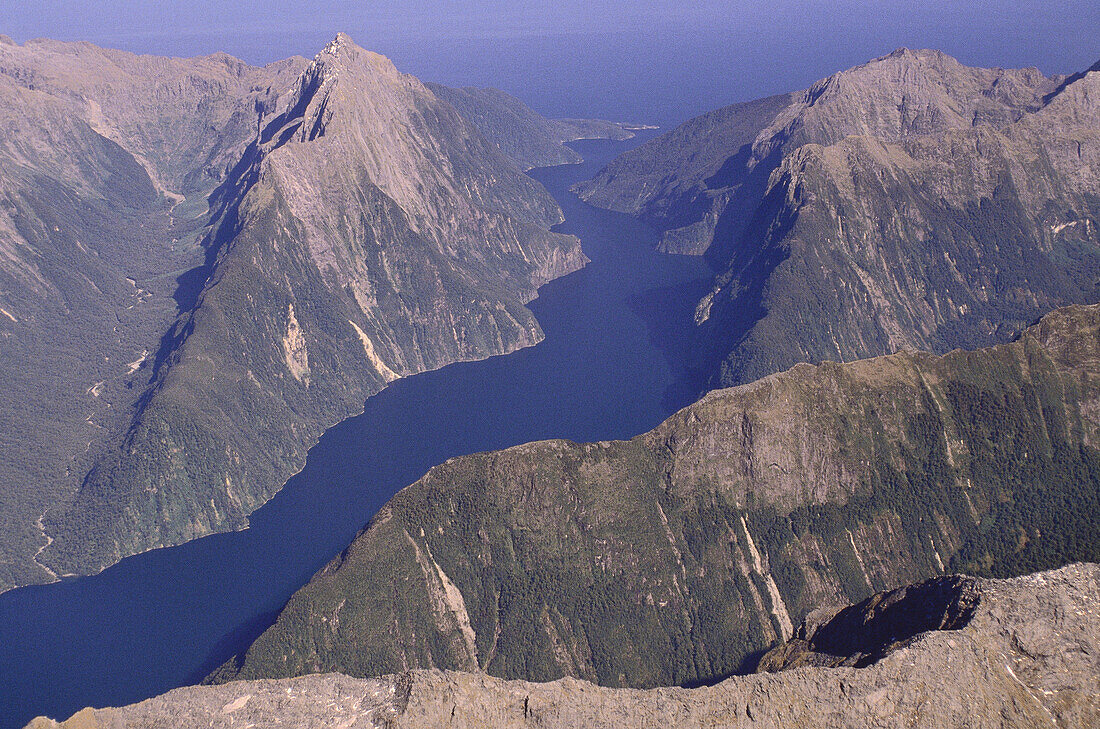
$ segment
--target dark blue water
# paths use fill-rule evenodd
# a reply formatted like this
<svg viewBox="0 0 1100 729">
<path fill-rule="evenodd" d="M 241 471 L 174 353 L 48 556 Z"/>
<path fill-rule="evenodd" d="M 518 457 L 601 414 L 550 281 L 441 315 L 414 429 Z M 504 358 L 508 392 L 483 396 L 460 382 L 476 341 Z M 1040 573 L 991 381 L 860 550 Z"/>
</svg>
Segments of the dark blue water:
<svg viewBox="0 0 1100 729">
<path fill-rule="evenodd" d="M 305 470 L 290 480 L 278 496 L 253 515 L 250 528 L 132 557 L 98 575 L 0 594 L 0 727 L 19 727 L 37 714 L 63 718 L 84 706 L 124 705 L 194 682 L 247 645 L 272 619 L 291 594 L 353 538 L 384 502 L 431 467 L 453 456 L 551 437 L 590 440 L 629 437 L 646 430 L 689 401 L 695 391 L 680 357 L 695 301 L 705 292 L 711 277 L 702 260 L 653 253 L 654 232 L 630 218 L 589 207 L 566 191 L 571 183 L 586 178 L 631 143 L 590 142 L 577 144 L 586 164 L 533 171 L 558 199 L 567 217 L 560 230 L 578 235 L 591 262 L 585 269 L 544 286 L 531 306 L 547 336 L 538 346 L 475 363 L 463 363 L 398 381 L 367 401 L 364 413 L 329 430 L 310 452 Z"/>
</svg>

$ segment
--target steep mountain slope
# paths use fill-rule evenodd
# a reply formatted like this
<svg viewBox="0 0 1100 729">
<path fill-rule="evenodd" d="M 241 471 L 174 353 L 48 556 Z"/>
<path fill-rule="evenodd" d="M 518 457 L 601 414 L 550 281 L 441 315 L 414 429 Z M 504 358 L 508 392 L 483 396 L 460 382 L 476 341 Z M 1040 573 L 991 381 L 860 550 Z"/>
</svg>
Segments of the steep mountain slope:
<svg viewBox="0 0 1100 729">
<path fill-rule="evenodd" d="M 306 450 L 325 428 L 360 409 L 364 400 L 394 378 L 458 360 L 484 357 L 538 342 L 542 331 L 524 306 L 541 283 L 584 265 L 578 240 L 546 231 L 561 215 L 551 196 L 484 140 L 470 124 L 415 79 L 398 73 L 387 59 L 359 48 L 341 35 L 315 59 L 264 119 L 261 133 L 215 198 L 219 215 L 207 238 L 207 278 L 194 308 L 175 324 L 154 364 L 152 381 L 121 441 L 96 463 L 73 501 L 44 520 L 53 540 L 39 558 L 58 572 L 92 571 L 139 550 L 184 541 L 214 530 L 244 526 L 247 514 L 272 496 L 303 461 Z"/>
<path fill-rule="evenodd" d="M 0 369 L 6 386 L 0 409 L 0 589 L 52 578 L 33 558 L 48 539 L 42 531 L 42 516 L 74 493 L 107 433 L 117 431 L 148 376 L 143 364 L 176 315 L 176 277 L 203 261 L 198 239 L 207 216 L 205 199 L 255 134 L 256 107 L 262 107 L 304 67 L 305 59 L 292 59 L 263 68 L 249 67 L 225 55 L 190 59 L 155 58 L 42 39 L 20 46 L 0 40 L 0 116 L 5 132 L 0 141 Z"/>
<path fill-rule="evenodd" d="M 906 353 L 846 364 L 803 365 L 739 388 L 712 392 L 648 433 L 628 441 L 581 444 L 553 440 L 449 460 L 395 496 L 347 550 L 294 595 L 275 622 L 247 651 L 214 674 L 217 681 L 332 671 L 363 676 L 427 667 L 485 671 L 504 678 L 550 680 L 567 674 L 610 686 L 679 685 L 717 679 L 739 670 L 752 654 L 792 635 L 794 623 L 819 605 L 842 603 L 951 569 L 1006 576 L 1100 557 L 1095 525 L 1100 510 L 1100 306 L 1058 309 L 1012 344 L 942 356 Z"/>
<path fill-rule="evenodd" d="M 453 88 L 429 82 L 428 87 L 440 98 L 454 106 L 460 114 L 473 123 L 483 135 L 503 152 L 526 169 L 538 166 L 548 166 L 581 162 L 580 154 L 565 146 L 564 142 L 580 139 L 605 139 L 624 140 L 634 135 L 624 125 L 598 120 L 547 119 L 539 115 L 516 98 L 496 89 L 467 87 Z"/>
<path fill-rule="evenodd" d="M 332 674 L 183 688 L 129 707 L 81 711 L 64 723 L 37 718 L 27 729 L 78 728 L 227 727 L 245 724 L 279 727 L 563 727 L 698 727 L 751 725 L 758 727 L 1031 727 L 1090 727 L 1100 721 L 1100 696 L 1095 679 L 1100 670 L 1100 567 L 1081 564 L 1013 580 L 986 580 L 964 577 L 942 578 L 870 599 L 814 626 L 802 626 L 799 637 L 767 655 L 772 668 L 799 665 L 842 665 L 834 669 L 810 668 L 731 678 L 711 687 L 638 690 L 602 688 L 571 678 L 541 684 L 497 679 L 480 674 L 419 670 L 378 678 L 358 679 Z"/>
<path fill-rule="evenodd" d="M 52 41 L 0 42 L 0 111 L 10 132 L 0 143 L 0 367 L 10 386 L 0 414 L 0 478 L 6 497 L 0 512 L 0 589 L 99 569 L 135 552 L 246 524 L 246 515 L 276 492 L 323 429 L 361 409 L 363 400 L 397 376 L 532 345 L 543 335 L 525 305 L 542 283 L 584 265 L 578 240 L 548 231 L 562 216 L 554 200 L 459 113 L 422 84 L 341 35 L 311 62 L 295 58 L 259 69 L 223 55 L 197 59 L 163 59 Z M 543 139 L 540 117 L 512 125 L 514 135 Z"/>
<path fill-rule="evenodd" d="M 706 254 L 721 273 L 697 309 L 699 362 L 712 386 L 744 383 L 803 361 L 850 360 L 912 348 L 943 352 L 957 346 L 980 347 L 1008 339 L 1043 313 L 1067 303 L 1093 303 L 1100 298 L 1100 72 L 1083 73 L 1068 79 L 1043 77 L 1037 70 L 970 69 L 938 51 L 900 51 L 825 79 L 802 92 L 730 107 L 702 116 L 616 160 L 579 191 L 591 203 L 640 215 L 661 229 L 666 250 Z"/>
</svg>

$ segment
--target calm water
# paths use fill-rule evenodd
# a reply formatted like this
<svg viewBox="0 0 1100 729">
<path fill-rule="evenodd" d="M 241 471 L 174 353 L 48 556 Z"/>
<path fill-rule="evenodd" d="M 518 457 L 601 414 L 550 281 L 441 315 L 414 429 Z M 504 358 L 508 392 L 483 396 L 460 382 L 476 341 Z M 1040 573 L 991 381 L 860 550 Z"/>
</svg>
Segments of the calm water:
<svg viewBox="0 0 1100 729">
<path fill-rule="evenodd" d="M 578 142 L 586 164 L 533 171 L 558 199 L 568 219 L 558 229 L 578 235 L 591 262 L 585 269 L 546 285 L 531 306 L 546 332 L 546 340 L 536 347 L 474 363 L 462 363 L 395 382 L 367 402 L 365 412 L 331 429 L 309 453 L 307 465 L 273 500 L 253 515 L 251 528 L 129 558 L 99 575 L 0 594 L 0 727 L 19 727 L 39 713 L 62 719 L 83 706 L 123 705 L 196 681 L 244 647 L 268 625 L 293 591 L 349 542 L 385 501 L 432 466 L 453 456 L 551 437 L 587 440 L 631 437 L 650 428 L 688 401 L 694 391 L 678 354 L 685 348 L 675 333 L 688 331 L 693 303 L 706 291 L 710 275 L 701 259 L 654 254 L 652 230 L 628 217 L 591 208 L 566 191 L 571 183 L 588 178 L 628 143 Z"/>
</svg>

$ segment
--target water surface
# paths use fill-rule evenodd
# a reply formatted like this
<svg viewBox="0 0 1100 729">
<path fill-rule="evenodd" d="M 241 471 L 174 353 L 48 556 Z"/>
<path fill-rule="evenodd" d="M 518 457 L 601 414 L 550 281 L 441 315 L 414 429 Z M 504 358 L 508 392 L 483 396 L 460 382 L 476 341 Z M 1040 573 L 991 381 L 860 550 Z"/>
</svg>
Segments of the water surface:
<svg viewBox="0 0 1100 729">
<path fill-rule="evenodd" d="M 196 681 L 243 648 L 270 623 L 291 594 L 347 544 L 391 495 L 446 458 L 555 436 L 581 441 L 630 437 L 649 429 L 690 400 L 694 390 L 680 358 L 694 303 L 708 289 L 710 273 L 701 259 L 654 253 L 655 233 L 632 218 L 589 207 L 566 190 L 570 184 L 590 176 L 631 143 L 577 142 L 586 163 L 533 171 L 562 204 L 567 220 L 556 229 L 578 235 L 591 262 L 585 269 L 545 285 L 531 306 L 547 336 L 535 347 L 478 362 L 457 364 L 397 381 L 366 402 L 364 413 L 329 430 L 309 453 L 306 466 L 273 500 L 252 515 L 250 528 L 128 558 L 98 575 L 16 590 L 0 595 L 0 727 L 20 727 L 37 714 L 64 719 L 83 706 L 125 705 Z"/>
</svg>

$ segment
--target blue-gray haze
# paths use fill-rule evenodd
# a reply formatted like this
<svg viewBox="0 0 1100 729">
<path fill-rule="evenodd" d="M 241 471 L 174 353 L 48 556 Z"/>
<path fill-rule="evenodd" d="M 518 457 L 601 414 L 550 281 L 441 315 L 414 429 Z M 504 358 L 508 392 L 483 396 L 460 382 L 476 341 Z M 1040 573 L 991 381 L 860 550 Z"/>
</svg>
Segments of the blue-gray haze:
<svg viewBox="0 0 1100 729">
<path fill-rule="evenodd" d="M 223 49 L 250 62 L 265 62 L 293 54 L 312 56 L 338 29 L 348 32 L 358 43 L 389 55 L 403 71 L 452 85 L 493 85 L 518 95 L 541 112 L 556 116 L 592 116 L 669 124 L 727 103 L 803 87 L 819 77 L 901 47 L 937 47 L 974 66 L 1037 66 L 1046 73 L 1071 73 L 1100 60 L 1100 4 L 1092 0 L 1017 0 L 1013 2 L 950 0 L 772 0 L 673 2 L 666 0 L 558 0 L 533 4 L 499 0 L 404 1 L 380 0 L 242 0 L 235 2 L 208 0 L 47 0 L 31 3 L 0 0 L 0 31 L 20 41 L 39 36 L 88 41 L 138 52 L 193 56 Z"/>
</svg>

